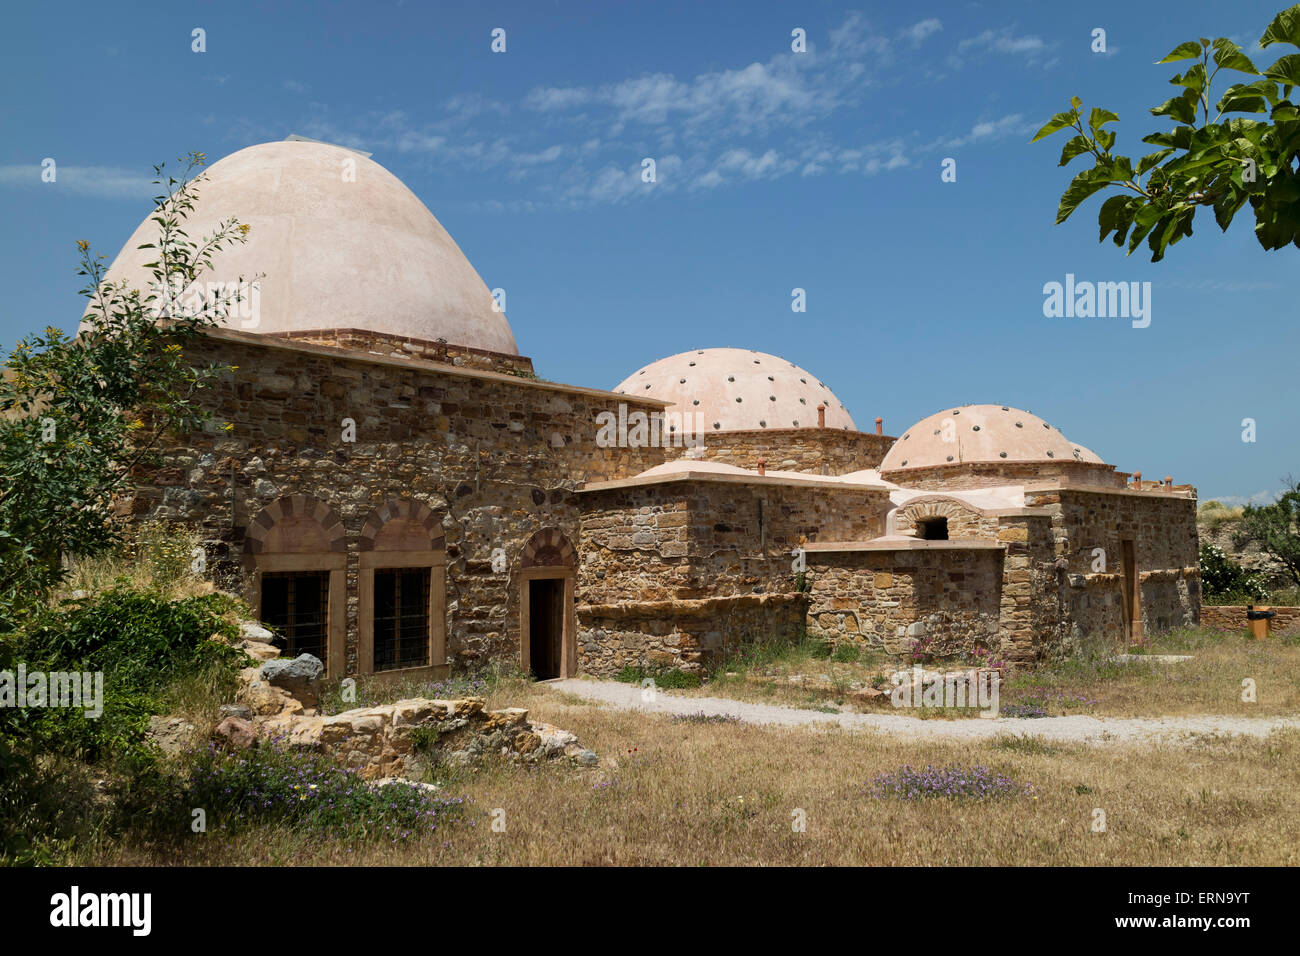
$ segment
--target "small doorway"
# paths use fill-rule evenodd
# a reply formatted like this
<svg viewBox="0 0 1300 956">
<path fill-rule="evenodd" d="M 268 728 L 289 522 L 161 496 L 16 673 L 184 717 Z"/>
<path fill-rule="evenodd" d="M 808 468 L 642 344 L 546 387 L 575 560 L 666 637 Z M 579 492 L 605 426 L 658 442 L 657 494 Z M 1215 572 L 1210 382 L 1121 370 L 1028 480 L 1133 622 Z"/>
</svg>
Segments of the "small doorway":
<svg viewBox="0 0 1300 956">
<path fill-rule="evenodd" d="M 530 668 L 537 680 L 546 680 L 561 677 L 561 653 L 563 641 L 564 608 L 563 599 L 566 581 L 562 578 L 538 578 L 527 581 L 528 599 L 528 640 Z"/>
<path fill-rule="evenodd" d="M 1142 644 L 1143 639 L 1140 580 L 1136 560 L 1134 539 L 1125 539 L 1121 541 L 1122 575 L 1121 597 L 1126 635 L 1130 645 Z"/>
</svg>

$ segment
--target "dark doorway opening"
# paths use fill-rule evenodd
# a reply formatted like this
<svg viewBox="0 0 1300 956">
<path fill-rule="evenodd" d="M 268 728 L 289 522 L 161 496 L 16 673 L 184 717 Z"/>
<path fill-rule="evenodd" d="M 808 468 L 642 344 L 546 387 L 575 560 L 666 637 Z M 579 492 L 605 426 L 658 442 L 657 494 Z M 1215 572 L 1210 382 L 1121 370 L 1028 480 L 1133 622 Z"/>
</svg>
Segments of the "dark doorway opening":
<svg viewBox="0 0 1300 956">
<path fill-rule="evenodd" d="M 935 517 L 922 520 L 919 525 L 920 537 L 925 540 L 949 540 L 947 517 Z"/>
<path fill-rule="evenodd" d="M 539 681 L 560 677 L 561 652 L 563 635 L 563 605 L 564 579 L 534 579 L 528 582 L 530 669 Z"/>
<path fill-rule="evenodd" d="M 304 653 L 313 655 L 324 662 L 326 658 L 329 579 L 329 571 L 307 572 L 264 572 L 261 581 L 261 620 L 269 626 L 275 628 L 283 643 L 282 650 L 287 657 L 295 657 Z"/>
<path fill-rule="evenodd" d="M 1137 645 L 1143 643 L 1140 575 L 1137 567 L 1135 541 L 1131 539 L 1122 539 L 1121 544 L 1122 570 L 1121 581 L 1121 598 L 1126 636 L 1130 644 Z"/>
<path fill-rule="evenodd" d="M 373 619 L 374 671 L 381 671 L 428 665 L 430 640 L 429 613 L 431 572 L 429 568 L 376 570 L 374 574 L 374 614 Z"/>
</svg>

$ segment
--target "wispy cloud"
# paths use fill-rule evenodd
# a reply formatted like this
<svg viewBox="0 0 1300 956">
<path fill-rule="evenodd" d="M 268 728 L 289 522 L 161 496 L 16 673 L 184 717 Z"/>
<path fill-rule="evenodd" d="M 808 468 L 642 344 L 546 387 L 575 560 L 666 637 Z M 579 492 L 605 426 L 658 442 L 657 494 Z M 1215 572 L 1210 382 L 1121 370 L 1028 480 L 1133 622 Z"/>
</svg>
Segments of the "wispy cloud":
<svg viewBox="0 0 1300 956">
<path fill-rule="evenodd" d="M 0 165 L 0 186 L 12 188 L 40 188 L 50 190 L 63 190 L 74 195 L 110 199 L 128 199 L 151 198 L 158 193 L 160 187 L 152 182 L 152 175 L 120 167 L 98 166 L 55 166 L 55 182 L 42 181 L 42 167 L 38 164 Z"/>
<path fill-rule="evenodd" d="M 1030 66 L 1042 65 L 1046 68 L 1058 62 L 1053 52 L 1057 44 L 1046 41 L 1039 36 L 1027 34 L 1017 35 L 1011 26 L 996 29 L 987 29 L 975 36 L 961 39 L 950 61 L 955 68 L 964 65 L 968 60 L 979 59 L 992 55 L 1013 57 Z"/>
</svg>

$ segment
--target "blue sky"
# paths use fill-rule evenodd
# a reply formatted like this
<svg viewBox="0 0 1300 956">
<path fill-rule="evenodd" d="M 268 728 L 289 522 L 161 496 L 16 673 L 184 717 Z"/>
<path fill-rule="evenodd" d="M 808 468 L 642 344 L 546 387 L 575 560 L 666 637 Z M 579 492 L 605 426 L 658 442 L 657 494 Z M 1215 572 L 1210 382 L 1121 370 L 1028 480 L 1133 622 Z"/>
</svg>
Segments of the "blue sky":
<svg viewBox="0 0 1300 956">
<path fill-rule="evenodd" d="M 0 37 L 0 264 L 0 344 L 50 324 L 70 328 L 81 312 L 74 240 L 85 239 L 112 258 L 149 209 L 151 166 L 197 148 L 214 160 L 250 144 L 297 134 L 365 149 L 408 184 L 452 234 L 490 287 L 504 287 L 517 343 L 545 378 L 609 388 L 650 360 L 691 348 L 735 345 L 779 354 L 816 373 L 835 391 L 864 430 L 881 414 L 891 435 L 944 406 L 988 401 L 1031 409 L 1124 470 L 1197 483 L 1203 499 L 1271 492 L 1300 467 L 1296 250 L 1263 253 L 1244 214 L 1226 235 L 1202 212 L 1193 235 L 1157 264 L 1097 242 L 1095 197 L 1063 227 L 1052 224 L 1069 172 L 1056 166 L 1063 135 L 1030 146 L 1032 132 L 1075 95 L 1120 114 L 1118 150 L 1141 156 L 1140 136 L 1164 126 L 1146 111 L 1172 94 L 1162 56 L 1185 39 L 1231 35 L 1263 66 L 1285 50 L 1252 48 L 1281 2 L 1194 3 L 557 3 L 533 3 L 143 4 L 29 4 L 6 9 Z M 1123 319 L 1044 318 L 1042 286 L 1069 273 L 1081 280 L 1152 282 L 1152 324 L 1139 330 Z M 58 183 L 40 183 L 42 158 L 57 159 Z M 792 29 L 806 30 L 809 53 L 791 53 Z M 656 158 L 657 183 L 641 183 L 642 158 Z M 806 289 L 808 312 L 791 312 L 792 288 Z M 491 53 L 491 30 L 506 30 L 506 53 Z M 941 162 L 956 159 L 957 182 L 941 183 Z M 1240 440 L 1245 417 L 1257 420 L 1257 442 Z M 1107 54 L 1090 51 L 1096 27 L 1106 30 Z M 206 30 L 206 53 L 191 52 L 193 28 Z"/>
</svg>

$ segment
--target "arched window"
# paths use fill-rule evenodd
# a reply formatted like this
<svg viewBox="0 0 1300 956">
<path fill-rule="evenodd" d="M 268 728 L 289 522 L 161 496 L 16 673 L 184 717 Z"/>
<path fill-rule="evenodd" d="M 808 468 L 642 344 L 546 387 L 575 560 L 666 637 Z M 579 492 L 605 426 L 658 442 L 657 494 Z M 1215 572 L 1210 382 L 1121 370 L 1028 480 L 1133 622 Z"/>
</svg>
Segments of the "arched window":
<svg viewBox="0 0 1300 956">
<path fill-rule="evenodd" d="M 330 506 L 314 498 L 298 495 L 279 498 L 264 508 L 251 523 L 245 536 L 245 559 L 253 577 L 251 600 L 262 622 L 274 628 L 285 640 L 284 654 L 294 657 L 307 652 L 324 662 L 328 677 L 342 677 L 345 665 L 346 615 L 346 538 L 342 522 Z"/>
<path fill-rule="evenodd" d="M 358 574 L 359 668 L 362 674 L 423 671 L 432 676 L 446 676 L 445 544 L 438 517 L 422 502 L 393 500 L 375 509 L 367 520 L 361 534 Z"/>
</svg>

